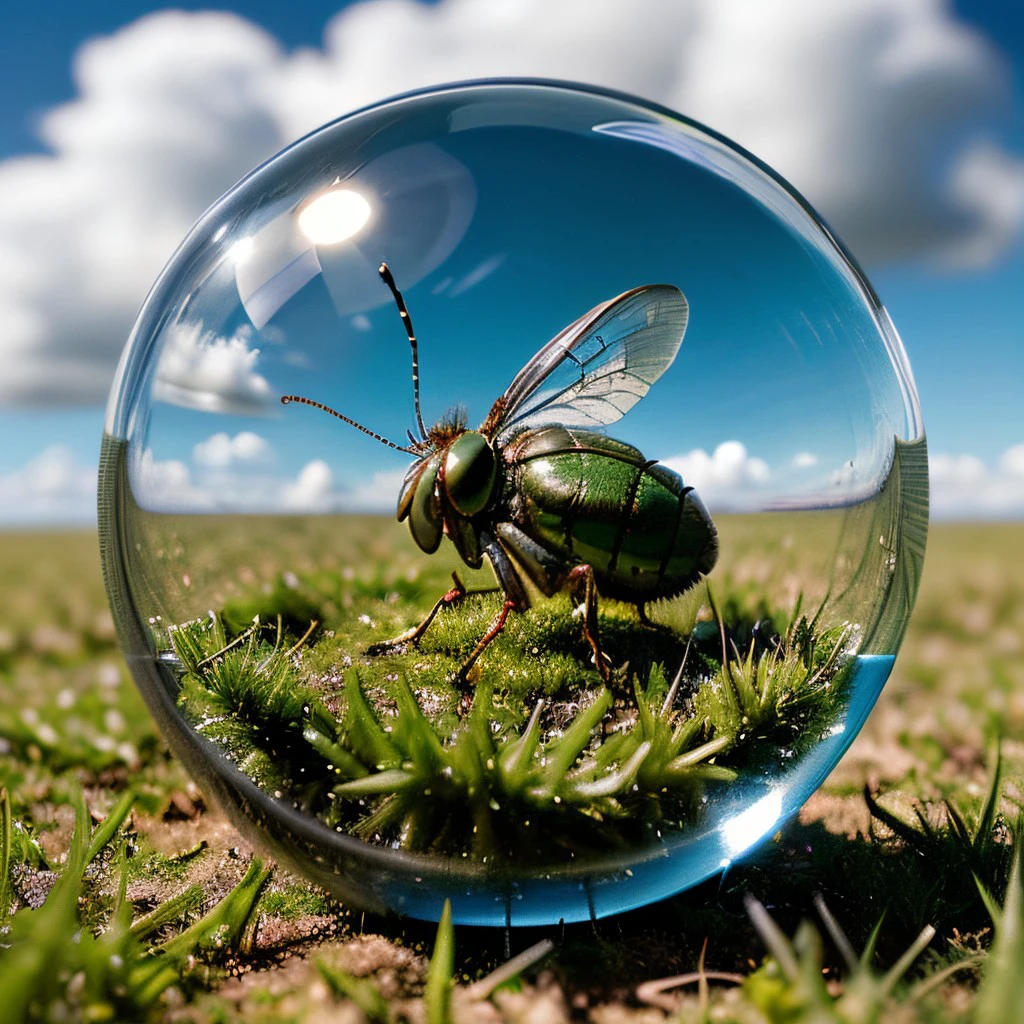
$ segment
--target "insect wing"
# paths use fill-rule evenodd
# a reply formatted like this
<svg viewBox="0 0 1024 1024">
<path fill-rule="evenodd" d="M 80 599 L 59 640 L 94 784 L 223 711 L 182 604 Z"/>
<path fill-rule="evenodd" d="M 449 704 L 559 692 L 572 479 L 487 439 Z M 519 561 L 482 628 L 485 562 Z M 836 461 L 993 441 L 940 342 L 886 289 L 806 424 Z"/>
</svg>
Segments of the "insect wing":
<svg viewBox="0 0 1024 1024">
<path fill-rule="evenodd" d="M 636 404 L 673 361 L 682 341 L 688 319 L 688 304 L 680 289 L 668 284 L 638 287 L 594 308 L 546 344 L 518 374 L 503 396 L 504 406 L 498 441 L 503 441 L 523 428 L 549 423 L 582 428 L 608 425 L 618 420 Z"/>
</svg>

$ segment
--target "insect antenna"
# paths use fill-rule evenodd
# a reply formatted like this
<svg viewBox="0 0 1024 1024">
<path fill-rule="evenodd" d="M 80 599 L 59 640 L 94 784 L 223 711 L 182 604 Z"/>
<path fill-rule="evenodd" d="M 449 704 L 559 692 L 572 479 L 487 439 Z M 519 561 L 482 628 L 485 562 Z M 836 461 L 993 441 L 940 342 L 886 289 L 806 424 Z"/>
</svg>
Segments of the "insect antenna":
<svg viewBox="0 0 1024 1024">
<path fill-rule="evenodd" d="M 281 404 L 299 403 L 310 406 L 331 414 L 390 448 L 412 455 L 421 454 L 418 449 L 402 446 L 365 427 L 356 421 L 346 416 L 326 405 L 311 399 L 294 395 L 281 396 Z"/>
<path fill-rule="evenodd" d="M 381 277 L 391 291 L 410 342 L 412 353 L 412 376 L 414 391 L 415 413 L 421 439 L 426 440 L 428 434 L 421 414 L 419 372 L 418 345 L 407 306 L 386 262 L 382 262 L 378 270 Z"/>
</svg>

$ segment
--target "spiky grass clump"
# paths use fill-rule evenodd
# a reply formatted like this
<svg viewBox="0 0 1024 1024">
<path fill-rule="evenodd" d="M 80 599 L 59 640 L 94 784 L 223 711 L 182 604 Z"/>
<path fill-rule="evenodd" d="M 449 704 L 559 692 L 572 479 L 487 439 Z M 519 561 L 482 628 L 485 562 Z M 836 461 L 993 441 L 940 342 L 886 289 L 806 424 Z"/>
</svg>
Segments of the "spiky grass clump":
<svg viewBox="0 0 1024 1024">
<path fill-rule="evenodd" d="M 648 843 L 664 827 L 683 827 L 697 822 L 708 787 L 727 785 L 765 743 L 772 747 L 767 756 L 834 721 L 843 701 L 843 673 L 850 655 L 849 629 L 820 630 L 803 618 L 781 638 L 764 628 L 747 630 L 747 649 L 741 654 L 737 632 L 689 640 L 679 655 L 680 638 L 659 632 L 637 639 L 637 625 L 613 614 L 602 615 L 602 633 L 620 650 L 634 644 L 640 667 L 622 666 L 609 690 L 587 664 L 578 621 L 557 603 L 520 616 L 486 653 L 472 690 L 460 690 L 454 681 L 460 656 L 478 637 L 489 599 L 445 612 L 423 650 L 400 650 L 345 669 L 342 684 L 332 683 L 336 661 L 352 662 L 347 637 L 323 636 L 307 647 L 314 623 L 297 642 L 283 640 L 282 619 L 268 627 L 257 618 L 234 637 L 217 615 L 170 629 L 169 637 L 182 668 L 179 702 L 193 727 L 215 742 L 264 789 L 321 818 L 328 826 L 377 843 L 487 862 L 553 862 L 587 853 Z M 681 661 L 671 686 L 650 651 L 675 652 Z M 711 640 L 720 638 L 725 655 L 716 664 Z M 553 680 L 550 661 L 565 660 L 564 670 Z M 551 644 L 551 658 L 540 657 L 542 643 Z"/>
<path fill-rule="evenodd" d="M 171 631 L 172 643 L 184 669 L 180 702 L 188 711 L 190 720 L 201 733 L 221 745 L 238 766 L 259 784 L 274 793 L 289 790 L 299 782 L 300 769 L 310 754 L 302 733 L 304 719 L 318 695 L 299 680 L 287 652 L 280 649 L 281 632 L 271 646 L 259 636 L 259 629 L 245 630 L 229 643 L 222 620 L 213 616 L 205 621 L 187 624 Z"/>
<path fill-rule="evenodd" d="M 355 824 L 352 831 L 365 838 L 383 842 L 399 841 L 405 848 L 467 854 L 481 860 L 550 855 L 559 849 L 579 852 L 591 845 L 599 849 L 624 841 L 637 823 L 661 821 L 661 801 L 680 801 L 699 792 L 704 782 L 731 780 L 735 773 L 707 762 L 720 750 L 720 743 L 695 744 L 699 730 L 667 713 L 655 713 L 639 694 L 644 711 L 628 728 L 602 741 L 597 730 L 613 705 L 610 691 L 601 687 L 563 730 L 542 735 L 543 699 L 539 700 L 523 729 L 494 733 L 489 687 L 478 688 L 471 712 L 446 743 L 441 741 L 434 726 L 424 716 L 404 678 L 396 681 L 398 713 L 388 733 L 366 702 L 354 672 L 346 681 L 347 713 L 342 732 L 324 752 L 338 750 L 342 734 L 363 759 L 359 775 L 333 788 L 337 808 L 328 820 L 339 823 L 352 814 L 352 801 L 380 800 L 373 812 Z M 383 759 L 372 767 L 367 762 L 382 755 Z"/>
<path fill-rule="evenodd" d="M 729 749 L 740 744 L 753 751 L 757 744 L 793 756 L 817 742 L 835 723 L 837 705 L 843 700 L 850 670 L 856 632 L 849 624 L 820 629 L 801 616 L 783 638 L 760 651 L 753 642 L 743 656 L 735 644 L 726 642 L 723 629 L 722 646 L 726 653 L 721 666 L 712 679 L 695 693 L 693 701 L 696 716 L 705 720 L 718 736 L 730 737 Z"/>
</svg>

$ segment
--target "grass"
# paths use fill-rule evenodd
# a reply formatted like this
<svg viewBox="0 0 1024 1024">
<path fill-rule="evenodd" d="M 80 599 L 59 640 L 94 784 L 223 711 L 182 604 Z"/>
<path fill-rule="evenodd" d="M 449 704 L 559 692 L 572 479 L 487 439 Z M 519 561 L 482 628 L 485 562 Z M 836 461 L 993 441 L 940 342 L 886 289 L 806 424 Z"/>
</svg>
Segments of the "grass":
<svg viewBox="0 0 1024 1024">
<path fill-rule="evenodd" d="M 518 616 L 475 665 L 472 686 L 460 684 L 459 671 L 485 624 L 501 611 L 498 595 L 480 595 L 440 614 L 421 644 L 371 659 L 352 638 L 354 613 L 322 622 L 312 597 L 313 583 L 297 577 L 289 588 L 279 583 L 257 602 L 165 629 L 181 672 L 178 702 L 189 722 L 270 794 L 287 796 L 331 827 L 389 847 L 467 858 L 486 864 L 549 864 L 633 848 L 658 829 L 699 825 L 709 788 L 729 786 L 743 770 L 760 772 L 814 745 L 838 720 L 844 706 L 855 629 L 770 610 L 752 625 L 737 608 L 728 625 L 706 589 L 716 629 L 699 629 L 699 618 L 687 636 L 642 627 L 621 607 L 600 615 L 601 634 L 621 659 L 607 687 L 591 663 L 579 622 L 565 598 Z M 412 618 L 426 613 L 422 602 L 408 601 L 401 610 Z M 554 657 L 522 659 L 522 650 L 555 651 Z M 340 684 L 317 685 L 324 676 Z"/>
<path fill-rule="evenodd" d="M 662 904 L 592 925 L 514 932 L 509 941 L 501 930 L 456 929 L 451 971 L 435 968 L 431 997 L 443 1013 L 446 987 L 454 1021 L 481 1012 L 481 999 L 507 1021 L 532 1012 L 548 1019 L 795 1021 L 1015 1021 L 1022 953 L 1019 869 L 1015 860 L 1024 748 L 1024 526 L 934 528 L 917 613 L 892 679 L 855 746 L 797 820 L 723 878 Z M 118 658 L 102 595 L 92 536 L 0 537 L 0 578 L 6 591 L 0 633 L 0 823 L 0 985 L 18 979 L 0 1002 L 0 1019 L 84 1019 L 85 1008 L 114 1006 L 121 1019 L 284 1021 L 340 1014 L 353 1003 L 367 1019 L 425 1019 L 425 988 L 436 937 L 434 927 L 361 914 L 275 867 L 237 931 L 246 900 L 228 903 L 230 940 L 199 924 L 249 876 L 253 853 L 198 793 L 162 748 Z M 316 607 L 321 614 L 366 600 L 374 627 L 353 616 L 352 637 L 359 644 L 409 625 L 394 592 L 427 601 L 441 579 L 408 578 L 413 562 L 389 558 L 366 533 L 366 562 L 323 566 L 298 538 L 295 578 L 335 587 Z M 337 694 L 352 666 L 368 691 L 379 685 L 375 666 L 333 664 L 307 645 L 300 649 L 304 676 L 336 720 L 345 720 Z M 731 577 L 731 592 L 750 627 L 772 609 L 757 606 L 767 577 L 755 561 Z M 648 709 L 660 711 L 678 661 L 647 675 Z M 144 1000 L 110 954 L 129 965 L 162 968 Z M 547 941 L 548 957 L 493 980 L 510 955 Z M 536 704 L 497 709 L 521 739 Z M 569 661 L 542 695 L 552 712 L 574 671 Z M 696 632 L 709 656 L 722 650 L 713 615 Z M 206 606 L 226 608 L 247 586 L 241 577 Z M 910 965 L 900 961 L 929 924 L 936 933 Z M 10 972 L 44 948 L 50 971 Z M 748 640 L 737 630 L 736 683 L 743 672 Z M 752 897 L 766 909 L 778 932 L 747 911 Z M 639 707 L 635 687 L 621 686 L 613 698 Z M 791 611 L 796 596 L 782 589 L 772 604 Z M 458 694 L 437 710 L 455 723 Z M 181 936 L 173 962 L 155 952 Z M 291 633 L 299 638 L 308 609 L 299 609 Z M 759 548 L 767 561 L 780 543 L 770 537 Z M 680 629 L 694 627 L 693 609 L 680 613 Z M 106 841 L 82 870 L 96 834 Z M 287 741 L 311 747 L 303 727 Z M 800 720 L 800 706 L 790 706 L 786 721 Z M 253 638 L 273 647 L 275 631 Z M 537 626 L 523 621 L 517 643 Z"/>
<path fill-rule="evenodd" d="M 425 560 L 395 523 L 360 516 L 298 524 L 281 519 L 140 521 L 152 533 L 142 571 L 163 614 L 155 626 L 157 647 L 175 655 L 182 675 L 178 701 L 184 716 L 269 793 L 285 795 L 332 827 L 375 843 L 485 862 L 550 865 L 650 842 L 662 830 L 698 828 L 708 797 L 742 775 L 759 774 L 804 752 L 835 725 L 845 709 L 851 656 L 860 636 L 845 614 L 861 611 L 856 601 L 825 601 L 827 593 L 802 593 L 792 581 L 817 584 L 829 554 L 850 544 L 848 516 L 825 512 L 801 520 L 799 528 L 817 543 L 794 547 L 789 518 L 769 515 L 770 526 L 754 532 L 742 517 L 722 521 L 724 558 L 711 583 L 654 610 L 660 628 L 643 628 L 633 608 L 603 600 L 599 616 L 601 643 L 613 662 L 612 678 L 604 686 L 575 610 L 563 595 L 514 616 L 463 680 L 462 667 L 502 605 L 498 594 L 477 592 L 438 614 L 422 641 L 370 658 L 366 652 L 421 619 L 450 584 L 450 551 Z M 232 567 L 223 579 L 187 571 L 172 553 L 190 550 L 196 567 L 219 562 Z M 215 609 L 192 622 L 176 622 L 172 609 Z M 494 582 L 476 573 L 470 589 Z"/>
</svg>

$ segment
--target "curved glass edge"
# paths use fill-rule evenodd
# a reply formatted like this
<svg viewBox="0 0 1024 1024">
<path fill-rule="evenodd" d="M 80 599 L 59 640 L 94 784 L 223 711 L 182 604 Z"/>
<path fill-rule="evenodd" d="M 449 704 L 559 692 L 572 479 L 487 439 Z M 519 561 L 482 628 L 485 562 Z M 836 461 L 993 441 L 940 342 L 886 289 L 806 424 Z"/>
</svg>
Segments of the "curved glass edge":
<svg viewBox="0 0 1024 1024">
<path fill-rule="evenodd" d="M 821 230 L 843 262 L 874 314 L 901 390 L 905 416 L 903 440 L 912 441 L 923 436 L 919 399 L 903 345 L 880 299 L 857 261 L 820 215 L 792 184 L 744 147 L 711 128 L 680 113 L 636 95 L 567 80 L 510 77 L 460 81 L 402 93 L 352 111 L 316 129 L 287 146 L 246 175 L 207 208 L 168 261 L 143 304 L 118 365 L 106 410 L 105 429 L 110 436 L 128 439 L 130 414 L 123 397 L 136 389 L 129 385 L 139 381 L 144 356 L 158 333 L 159 314 L 168 284 L 168 271 L 194 247 L 196 241 L 247 183 L 310 139 L 372 112 L 389 107 L 464 92 L 476 101 L 483 92 L 517 87 L 607 101 L 622 106 L 621 120 L 603 123 L 581 112 L 578 130 L 615 131 L 614 125 L 629 126 L 657 135 L 665 121 L 702 136 L 709 150 L 717 156 L 715 173 L 724 173 L 728 163 L 744 163 L 756 178 L 770 179 L 791 197 L 808 221 Z M 445 130 L 452 132 L 474 126 L 473 117 L 449 118 Z M 806 235 L 807 228 L 792 211 L 785 216 L 798 233 Z M 645 141 L 675 150 L 677 144 L 649 138 Z M 513 105 L 520 119 L 524 105 L 521 101 Z M 462 115 L 475 104 L 467 102 Z M 639 114 L 646 120 L 630 121 Z"/>
<path fill-rule="evenodd" d="M 634 864 L 623 862 L 600 872 L 496 883 L 457 870 L 441 871 L 437 864 L 416 866 L 410 859 L 350 839 L 329 864 L 322 851 L 335 836 L 324 837 L 321 829 L 269 798 L 249 780 L 186 728 L 175 708 L 168 683 L 154 663 L 150 639 L 135 608 L 123 606 L 127 589 L 109 579 L 119 560 L 112 547 L 120 543 L 111 496 L 124 490 L 110 487 L 100 467 L 100 531 L 104 573 L 122 644 L 136 679 L 158 676 L 149 687 L 140 687 L 165 737 L 200 783 L 225 807 L 236 825 L 249 834 L 262 827 L 266 834 L 257 836 L 279 856 L 342 897 L 374 910 L 391 909 L 415 918 L 438 920 L 444 899 L 451 898 L 456 923 L 525 926 L 603 917 L 653 902 L 690 887 L 722 871 L 796 812 L 851 743 L 891 671 L 894 655 L 868 654 L 856 658 L 854 694 L 845 722 L 792 771 L 751 802 L 748 789 L 745 805 L 712 830 Z M 125 417 L 133 413 L 126 400 L 147 347 L 135 343 L 155 338 L 157 331 L 143 329 L 159 307 L 164 275 L 157 281 L 122 356 L 107 410 L 108 433 L 125 440 L 133 432 Z M 882 333 L 904 395 L 908 441 L 923 440 L 918 399 L 905 354 L 890 320 L 854 261 L 847 257 L 884 323 Z M 716 139 L 721 136 L 701 125 L 638 98 L 569 83 L 518 79 L 480 81 L 444 87 L 437 92 L 476 86 L 531 85 L 567 90 L 576 89 L 631 103 L 652 114 L 666 114 Z M 178 251 L 182 253 L 213 212 L 240 186 L 236 186 L 205 213 Z M 923 497 L 923 526 L 919 528 L 921 558 L 927 529 L 927 470 L 919 482 Z M 699 841 L 707 847 L 680 873 L 681 862 Z M 771 170 L 767 171 L 809 210 L 796 191 Z M 414 93 L 375 104 L 373 109 L 423 93 Z M 760 167 L 760 162 L 737 146 L 733 147 Z"/>
</svg>

